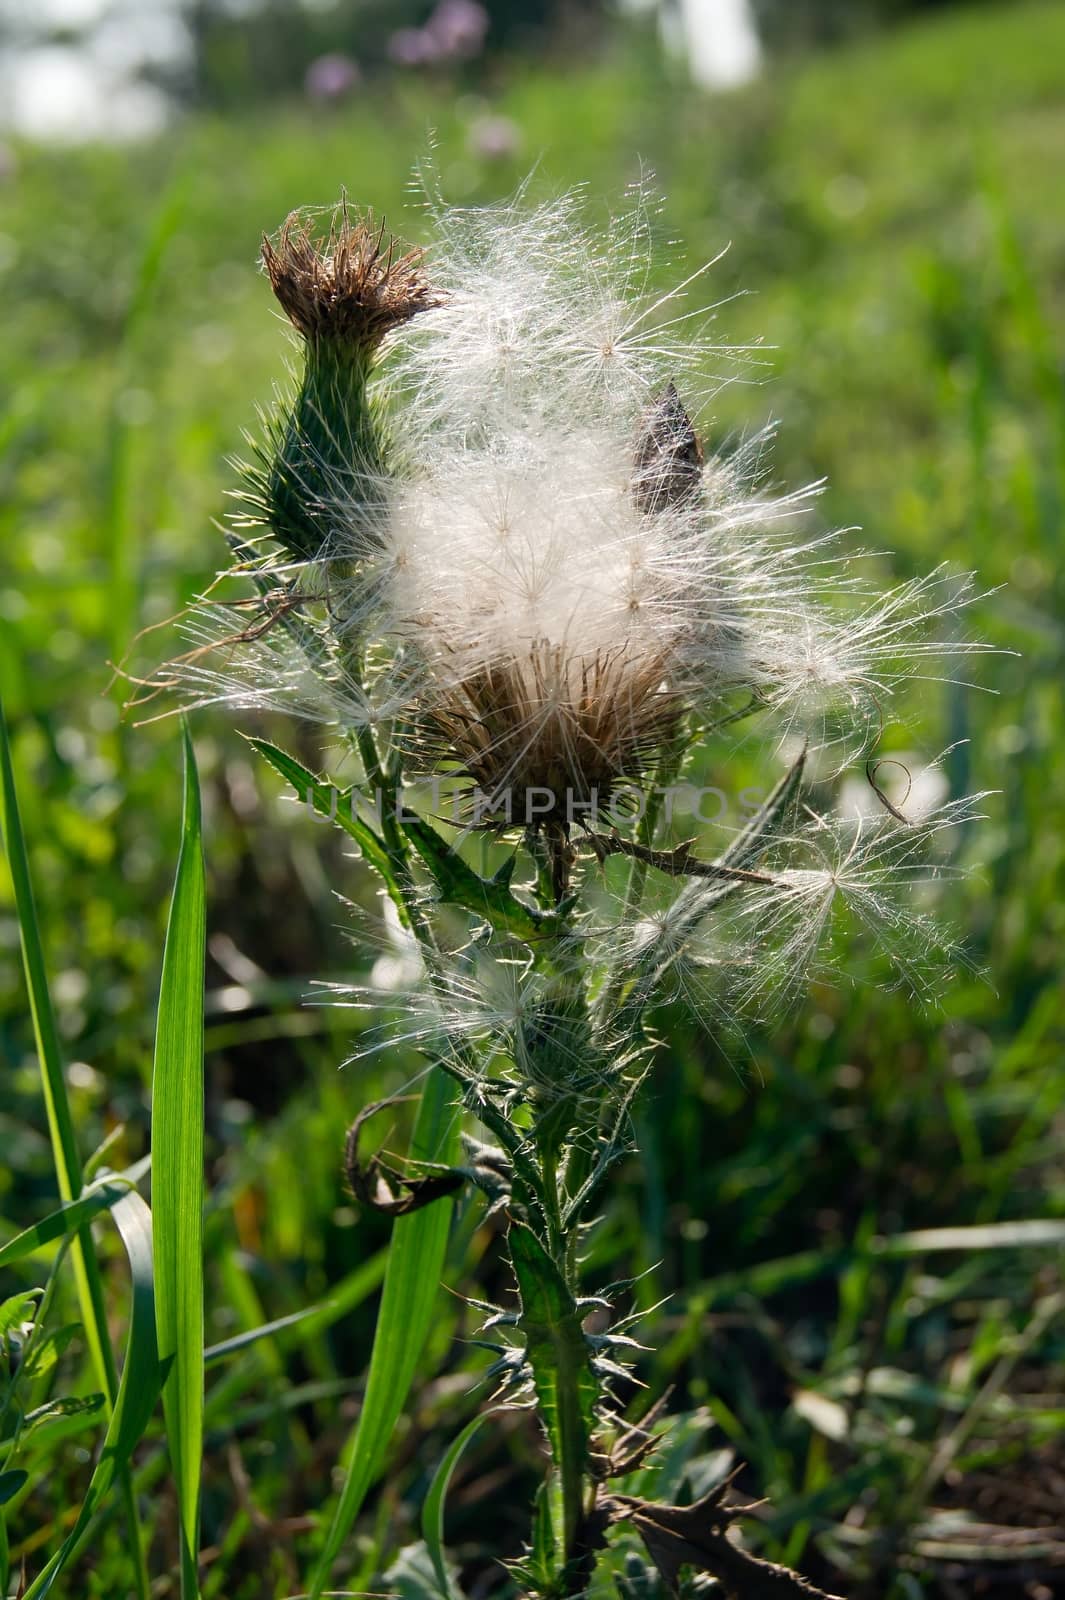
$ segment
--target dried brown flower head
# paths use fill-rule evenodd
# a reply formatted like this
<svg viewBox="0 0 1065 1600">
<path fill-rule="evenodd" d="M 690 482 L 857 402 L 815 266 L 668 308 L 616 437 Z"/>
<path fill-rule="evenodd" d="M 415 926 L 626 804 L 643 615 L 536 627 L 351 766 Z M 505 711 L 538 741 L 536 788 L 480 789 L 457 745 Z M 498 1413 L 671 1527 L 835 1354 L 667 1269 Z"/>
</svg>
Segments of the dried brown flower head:
<svg viewBox="0 0 1065 1600">
<path fill-rule="evenodd" d="M 475 788 L 472 821 L 487 826 L 536 824 L 537 819 L 567 831 L 571 821 L 580 822 L 588 808 L 605 809 L 625 786 L 639 782 L 662 745 L 675 737 L 682 710 L 681 698 L 662 684 L 667 662 L 656 656 L 634 659 L 624 651 L 586 656 L 543 641 L 508 660 L 485 664 L 479 671 L 440 691 L 416 727 L 414 758 L 432 769 L 440 757 L 453 761 Z"/>
<path fill-rule="evenodd" d="M 332 211 L 327 233 L 316 232 L 313 213 L 292 211 L 273 240 L 263 235 L 262 261 L 278 301 L 297 330 L 309 341 L 327 335 L 371 349 L 393 328 L 421 312 L 442 304 L 442 295 L 434 289 L 422 267 L 425 251 L 416 247 L 405 251 L 368 210 L 364 215 L 350 213 L 346 198 Z"/>
</svg>

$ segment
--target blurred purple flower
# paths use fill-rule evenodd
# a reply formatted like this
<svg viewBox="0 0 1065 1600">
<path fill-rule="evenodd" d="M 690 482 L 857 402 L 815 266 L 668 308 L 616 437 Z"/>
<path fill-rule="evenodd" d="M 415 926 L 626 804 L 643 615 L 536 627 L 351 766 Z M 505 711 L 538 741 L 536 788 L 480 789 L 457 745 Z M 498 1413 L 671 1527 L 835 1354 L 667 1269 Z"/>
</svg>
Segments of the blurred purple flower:
<svg viewBox="0 0 1065 1600">
<path fill-rule="evenodd" d="M 501 115 L 485 115 L 478 118 L 470 125 L 467 136 L 467 144 L 470 154 L 489 161 L 506 159 L 519 153 L 523 142 L 520 128 L 511 118 Z"/>
<path fill-rule="evenodd" d="M 470 60 L 482 50 L 489 25 L 489 17 L 485 8 L 475 0 L 439 0 L 435 8 L 422 28 L 404 28 L 392 33 L 388 43 L 388 54 L 392 61 L 401 66 L 416 66 Z"/>
<path fill-rule="evenodd" d="M 326 102 L 344 98 L 361 80 L 361 74 L 358 64 L 348 56 L 337 53 L 321 55 L 310 64 L 305 75 L 305 91 L 312 100 Z"/>
<path fill-rule="evenodd" d="M 431 43 L 425 29 L 408 27 L 395 31 L 389 38 L 387 49 L 389 57 L 396 65 L 407 66 L 416 66 L 424 64 L 431 59 Z"/>
<path fill-rule="evenodd" d="M 473 58 L 483 46 L 489 23 L 488 11 L 476 0 L 438 0 L 438 4 L 425 26 L 425 32 L 429 34 L 435 45 L 439 59 L 464 60 Z"/>
</svg>

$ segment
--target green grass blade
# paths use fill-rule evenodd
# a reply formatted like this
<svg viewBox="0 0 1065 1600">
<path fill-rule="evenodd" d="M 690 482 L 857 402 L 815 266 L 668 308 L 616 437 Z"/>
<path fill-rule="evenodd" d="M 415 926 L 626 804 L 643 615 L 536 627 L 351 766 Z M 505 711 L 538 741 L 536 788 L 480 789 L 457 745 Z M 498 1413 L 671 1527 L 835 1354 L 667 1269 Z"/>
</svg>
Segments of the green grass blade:
<svg viewBox="0 0 1065 1600">
<path fill-rule="evenodd" d="M 41 942 L 24 835 L 22 830 L 5 719 L 0 705 L 0 823 L 13 886 L 28 991 L 58 1191 L 65 1203 L 77 1198 L 82 1188 L 82 1175 Z M 87 1227 L 80 1230 L 71 1255 L 87 1340 L 100 1387 L 113 1404 L 117 1388 L 117 1376 L 107 1334 L 103 1296 L 90 1233 Z"/>
<path fill-rule="evenodd" d="M 106 1181 L 86 1190 L 79 1199 L 69 1202 L 46 1216 L 39 1222 L 19 1233 L 0 1249 L 0 1267 L 6 1267 L 48 1244 L 75 1232 L 100 1212 L 109 1209 L 132 1188 L 131 1181 L 109 1177 Z"/>
<path fill-rule="evenodd" d="M 368 1491 L 379 1474 L 392 1431 L 402 1411 L 432 1319 L 446 1247 L 453 1204 L 445 1199 L 398 1219 L 394 1227 L 363 1405 L 347 1454 L 347 1474 L 310 1587 L 308 1600 L 321 1600 L 335 1560 Z M 428 1075 L 412 1140 L 410 1155 L 417 1160 L 447 1163 L 454 1159 L 458 1136 L 453 1083 L 439 1067 Z"/>
<path fill-rule="evenodd" d="M 184 806 L 181 843 L 163 961 L 152 1090 L 152 1197 L 156 1260 L 156 1311 L 160 1358 L 166 1368 L 163 1401 L 169 1451 L 179 1499 L 182 1597 L 198 1595 L 197 1561 L 204 1390 L 203 1231 L 204 1139 L 203 1027 L 205 925 L 205 891 L 198 782 L 191 741 L 186 730 Z"/>
<path fill-rule="evenodd" d="M 160 1370 L 156 1337 L 151 1215 L 144 1201 L 135 1191 L 130 1191 L 115 1204 L 111 1212 L 126 1249 L 131 1271 L 133 1294 L 126 1355 L 120 1384 L 101 1453 L 77 1519 L 68 1537 L 25 1593 L 24 1600 L 43 1600 L 80 1544 L 95 1513 L 99 1510 L 116 1478 L 126 1475 L 132 1453 L 145 1433 L 159 1392 Z"/>
<path fill-rule="evenodd" d="M 316 1317 L 321 1310 L 321 1305 L 313 1304 L 302 1309 L 249 1329 L 229 1339 L 208 1347 L 204 1353 L 205 1367 L 230 1359 L 265 1339 L 272 1339 L 276 1334 Z"/>
<path fill-rule="evenodd" d="M 473 1417 L 450 1444 L 435 1473 L 423 1504 L 422 1515 L 422 1533 L 442 1592 L 454 1599 L 456 1591 L 447 1569 L 444 1542 L 444 1504 L 452 1475 L 459 1459 L 472 1437 L 496 1411 L 488 1410 Z"/>
<path fill-rule="evenodd" d="M 83 1186 L 83 1177 L 69 1101 L 36 912 L 25 839 L 22 828 L 5 716 L 0 702 L 0 829 L 11 876 L 27 987 L 37 1049 L 58 1192 L 64 1203 L 78 1199 Z M 98 1382 L 112 1408 L 117 1401 L 118 1379 L 109 1337 L 102 1285 L 89 1224 L 83 1222 L 72 1244 L 71 1258 L 86 1340 Z M 137 1595 L 146 1600 L 148 1585 L 141 1534 L 129 1476 L 124 1483 Z"/>
<path fill-rule="evenodd" d="M 50 995 L 14 781 L 6 723 L 0 707 L 0 822 L 14 890 L 15 905 L 20 929 L 25 976 L 28 989 L 59 1192 L 64 1201 L 75 1198 L 81 1187 L 81 1167 L 66 1089 L 60 1047 Z"/>
</svg>

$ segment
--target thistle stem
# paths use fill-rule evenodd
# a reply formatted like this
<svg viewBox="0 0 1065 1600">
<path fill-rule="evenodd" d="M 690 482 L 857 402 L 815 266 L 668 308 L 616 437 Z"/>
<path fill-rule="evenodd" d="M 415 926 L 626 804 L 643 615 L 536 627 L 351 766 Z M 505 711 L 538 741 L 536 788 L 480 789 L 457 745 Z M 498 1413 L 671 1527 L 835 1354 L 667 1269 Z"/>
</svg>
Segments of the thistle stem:
<svg viewBox="0 0 1065 1600">
<path fill-rule="evenodd" d="M 656 770 L 655 779 L 639 822 L 638 843 L 644 853 L 633 855 L 620 921 L 622 928 L 632 921 L 637 914 L 645 891 L 649 861 L 647 854 L 651 848 L 661 811 L 663 791 L 675 781 L 680 771 L 687 741 L 679 736 L 664 754 Z M 599 1000 L 598 1008 L 601 1019 L 608 1019 L 613 1013 L 625 990 L 626 978 L 624 963 L 618 962 L 608 977 Z"/>
<path fill-rule="evenodd" d="M 523 1221 L 513 1220 L 508 1238 L 512 1262 L 521 1293 L 520 1328 L 553 1465 L 545 1487 L 550 1519 L 552 1555 L 541 1593 L 554 1597 L 582 1595 L 588 1580 L 581 1561 L 586 1492 L 590 1479 L 590 1448 L 598 1389 L 583 1328 L 579 1301 L 566 1275 L 567 1239 L 561 1223 L 562 1208 L 557 1165 L 557 1143 L 540 1142 L 540 1192 L 537 1197 L 546 1222 L 546 1244 Z"/>
<path fill-rule="evenodd" d="M 573 1565 L 578 1557 L 585 1510 L 585 1496 L 588 1479 L 588 1439 L 581 1407 L 580 1386 L 582 1374 L 580 1369 L 581 1355 L 561 1351 L 557 1374 L 560 1434 L 569 1442 L 556 1466 L 559 1473 L 562 1532 L 560 1570 L 562 1593 L 574 1595 L 583 1594 L 585 1586 L 583 1578 L 574 1573 Z"/>
<path fill-rule="evenodd" d="M 548 978 L 549 1001 L 526 1045 L 545 1086 L 541 1105 L 534 1107 L 537 1181 L 536 1205 L 542 1219 L 541 1244 L 531 1245 L 527 1229 L 512 1225 L 509 1244 L 523 1304 L 520 1325 L 553 1461 L 548 1488 L 554 1550 L 550 1594 L 575 1597 L 585 1591 L 588 1576 L 582 1556 L 587 1495 L 592 1480 L 590 1455 L 600 1383 L 593 1371 L 591 1349 L 583 1330 L 579 1297 L 578 1224 L 564 1222 L 575 1131 L 581 1120 L 582 1094 L 572 1078 L 580 1068 L 579 1052 L 586 1037 L 587 1010 L 580 968 L 580 936 L 569 920 L 537 950 L 536 963 Z M 537 834 L 526 841 L 539 872 L 539 895 L 554 903 L 548 844 Z"/>
</svg>

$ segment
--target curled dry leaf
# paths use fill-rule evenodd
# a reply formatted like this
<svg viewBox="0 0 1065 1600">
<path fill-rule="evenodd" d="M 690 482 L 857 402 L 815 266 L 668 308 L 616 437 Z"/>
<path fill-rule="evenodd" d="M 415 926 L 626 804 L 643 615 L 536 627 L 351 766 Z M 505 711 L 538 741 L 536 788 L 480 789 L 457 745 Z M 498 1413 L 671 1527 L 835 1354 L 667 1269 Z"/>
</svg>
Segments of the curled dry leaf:
<svg viewBox="0 0 1065 1600">
<path fill-rule="evenodd" d="M 612 1522 L 627 1521 L 633 1525 L 670 1590 L 678 1594 L 682 1569 L 689 1567 L 709 1574 L 720 1582 L 732 1600 L 843 1600 L 819 1589 L 805 1579 L 783 1567 L 760 1559 L 730 1541 L 727 1532 L 737 1513 L 749 1508 L 729 1508 L 722 1503 L 731 1479 L 727 1479 L 701 1499 L 687 1507 L 662 1505 L 623 1495 L 611 1495 L 603 1506 Z"/>
</svg>

